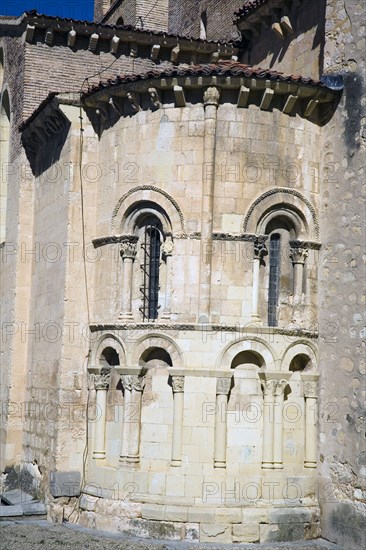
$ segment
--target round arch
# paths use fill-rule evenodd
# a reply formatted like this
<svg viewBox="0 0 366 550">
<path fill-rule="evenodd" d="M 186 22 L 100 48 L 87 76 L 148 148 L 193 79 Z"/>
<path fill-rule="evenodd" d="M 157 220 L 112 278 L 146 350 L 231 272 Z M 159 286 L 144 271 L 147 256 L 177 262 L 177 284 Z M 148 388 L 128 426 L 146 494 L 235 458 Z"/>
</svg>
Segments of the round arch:
<svg viewBox="0 0 366 550">
<path fill-rule="evenodd" d="M 170 196 L 167 192 L 152 185 L 142 185 L 129 190 L 127 193 L 120 198 L 112 214 L 111 227 L 111 234 L 120 233 L 128 233 L 129 221 L 128 219 L 130 214 L 139 204 L 144 207 L 144 203 L 150 205 L 155 205 L 157 212 L 164 211 L 174 233 L 186 235 L 185 222 L 184 216 L 182 210 L 174 198 Z"/>
<path fill-rule="evenodd" d="M 296 356 L 305 356 L 309 359 L 310 363 L 310 368 L 307 367 L 306 370 L 317 370 L 317 363 L 316 348 L 310 343 L 306 341 L 298 341 L 298 342 L 291 344 L 285 351 L 281 360 L 281 370 L 285 371 L 289 371 L 289 368 L 292 361 Z"/>
<path fill-rule="evenodd" d="M 276 188 L 265 192 L 252 203 L 244 219 L 243 230 L 246 233 L 263 234 L 268 223 L 277 216 L 281 216 L 287 218 L 294 227 L 296 231 L 298 239 L 306 239 L 318 241 L 320 236 L 319 224 L 315 209 L 308 199 L 299 192 L 293 189 L 281 188 Z"/>
<path fill-rule="evenodd" d="M 233 342 L 226 346 L 219 356 L 216 365 L 218 369 L 225 367 L 226 368 L 231 368 L 232 362 L 238 354 L 244 351 L 249 351 L 260 356 L 263 370 L 274 369 L 276 362 L 274 353 L 267 343 L 257 338 L 247 338 L 234 342 Z"/>
<path fill-rule="evenodd" d="M 172 338 L 168 336 L 160 334 L 151 334 L 145 335 L 136 342 L 131 352 L 131 366 L 138 366 L 142 357 L 143 357 L 146 351 L 149 350 L 160 348 L 166 352 L 171 357 L 172 366 L 179 368 L 184 368 L 184 358 L 182 353 Z"/>
<path fill-rule="evenodd" d="M 92 350 L 91 357 L 91 366 L 98 366 L 100 362 L 100 358 L 103 352 L 107 348 L 111 348 L 115 350 L 118 355 L 119 359 L 119 365 L 126 365 L 126 355 L 124 347 L 122 343 L 117 336 L 111 333 L 107 333 L 102 335 L 97 341 L 94 346 Z"/>
</svg>

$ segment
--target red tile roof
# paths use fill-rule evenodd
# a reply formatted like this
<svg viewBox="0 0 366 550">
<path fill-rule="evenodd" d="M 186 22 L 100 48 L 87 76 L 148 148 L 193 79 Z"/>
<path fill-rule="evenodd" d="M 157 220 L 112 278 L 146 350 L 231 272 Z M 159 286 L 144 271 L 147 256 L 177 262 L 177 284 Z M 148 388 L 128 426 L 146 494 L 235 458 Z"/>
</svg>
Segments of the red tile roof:
<svg viewBox="0 0 366 550">
<path fill-rule="evenodd" d="M 165 69 L 154 69 L 138 74 L 129 74 L 118 76 L 114 79 L 110 79 L 90 88 L 82 97 L 88 96 L 101 89 L 120 85 L 124 83 L 157 78 L 187 76 L 240 76 L 279 81 L 297 83 L 314 87 L 327 87 L 319 81 L 298 75 L 289 75 L 273 70 L 259 68 L 233 61 L 223 61 L 217 64 L 204 64 L 191 66 L 183 65 L 177 67 Z"/>
</svg>

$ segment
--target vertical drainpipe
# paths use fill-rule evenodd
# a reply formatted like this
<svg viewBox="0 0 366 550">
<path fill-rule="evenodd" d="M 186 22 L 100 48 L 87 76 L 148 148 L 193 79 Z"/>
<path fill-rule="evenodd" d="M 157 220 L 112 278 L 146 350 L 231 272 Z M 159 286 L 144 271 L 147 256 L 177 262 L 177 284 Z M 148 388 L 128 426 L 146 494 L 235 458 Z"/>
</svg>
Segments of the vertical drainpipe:
<svg viewBox="0 0 366 550">
<path fill-rule="evenodd" d="M 216 138 L 217 116 L 217 111 L 219 103 L 220 93 L 219 89 L 215 87 L 209 87 L 204 94 L 204 162 L 202 174 L 203 179 L 202 192 L 201 235 L 200 268 L 199 272 L 200 276 L 199 297 L 199 318 L 206 317 L 208 322 L 210 318 L 210 293 L 213 245 L 212 247 L 213 216 L 214 196 L 215 168 Z"/>
</svg>

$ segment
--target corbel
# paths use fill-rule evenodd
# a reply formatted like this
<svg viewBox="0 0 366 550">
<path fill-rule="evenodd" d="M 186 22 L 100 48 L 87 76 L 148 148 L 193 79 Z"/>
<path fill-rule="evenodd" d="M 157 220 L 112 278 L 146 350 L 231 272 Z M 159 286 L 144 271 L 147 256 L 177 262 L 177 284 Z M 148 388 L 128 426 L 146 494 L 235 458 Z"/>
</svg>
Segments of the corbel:
<svg viewBox="0 0 366 550">
<path fill-rule="evenodd" d="M 51 46 L 53 42 L 54 33 L 53 28 L 48 28 L 45 34 L 45 43 L 49 46 Z"/>
<path fill-rule="evenodd" d="M 161 46 L 158 44 L 154 44 L 151 48 L 151 52 L 150 57 L 153 61 L 157 61 L 159 57 Z"/>
<path fill-rule="evenodd" d="M 294 34 L 294 30 L 292 26 L 291 22 L 288 16 L 286 15 L 285 15 L 281 17 L 280 24 L 281 26 L 287 33 L 291 35 Z"/>
<path fill-rule="evenodd" d="M 134 58 L 138 57 L 138 44 L 136 42 L 132 42 L 130 45 L 130 52 L 129 56 Z"/>
<path fill-rule="evenodd" d="M 186 100 L 184 91 L 183 87 L 179 86 L 180 85 L 175 85 L 173 89 L 175 97 L 175 102 L 177 107 L 185 107 L 186 105 Z"/>
<path fill-rule="evenodd" d="M 238 96 L 237 107 L 241 107 L 243 108 L 247 106 L 249 98 L 250 90 L 251 89 L 245 86 L 243 84 L 240 88 Z"/>
<path fill-rule="evenodd" d="M 90 37 L 89 45 L 88 49 L 93 52 L 96 50 L 99 38 L 99 36 L 97 33 L 93 33 Z"/>
<path fill-rule="evenodd" d="M 109 115 L 108 104 L 102 101 L 98 101 L 96 105 L 97 109 L 97 110 L 101 116 L 105 119 L 109 119 Z"/>
<path fill-rule="evenodd" d="M 161 108 L 162 105 L 161 100 L 160 94 L 158 90 L 154 87 L 152 87 L 148 89 L 148 91 L 150 95 L 151 101 L 154 107 L 157 109 Z"/>
<path fill-rule="evenodd" d="M 292 95 L 290 94 L 287 99 L 283 108 L 283 113 L 290 115 L 293 111 L 298 100 L 299 99 L 297 95 Z"/>
<path fill-rule="evenodd" d="M 67 41 L 67 45 L 68 47 L 72 47 L 75 45 L 77 33 L 76 32 L 74 29 L 71 29 L 68 34 Z"/>
<path fill-rule="evenodd" d="M 109 99 L 109 103 L 112 108 L 121 116 L 125 115 L 124 114 L 124 102 L 122 98 L 119 98 L 115 96 L 113 96 Z"/>
<path fill-rule="evenodd" d="M 177 62 L 180 50 L 180 47 L 178 43 L 172 50 L 171 53 L 170 60 L 172 63 L 176 63 Z"/>
<path fill-rule="evenodd" d="M 34 34 L 35 30 L 35 25 L 30 25 L 28 24 L 26 28 L 25 35 L 25 40 L 30 43 L 33 41 Z"/>
<path fill-rule="evenodd" d="M 260 107 L 261 110 L 268 110 L 272 102 L 274 95 L 274 90 L 270 88 L 266 88 L 264 91 L 261 102 Z"/>
<path fill-rule="evenodd" d="M 110 47 L 110 51 L 111 53 L 115 54 L 117 53 L 120 41 L 120 39 L 118 36 L 114 35 L 111 39 Z"/>
</svg>

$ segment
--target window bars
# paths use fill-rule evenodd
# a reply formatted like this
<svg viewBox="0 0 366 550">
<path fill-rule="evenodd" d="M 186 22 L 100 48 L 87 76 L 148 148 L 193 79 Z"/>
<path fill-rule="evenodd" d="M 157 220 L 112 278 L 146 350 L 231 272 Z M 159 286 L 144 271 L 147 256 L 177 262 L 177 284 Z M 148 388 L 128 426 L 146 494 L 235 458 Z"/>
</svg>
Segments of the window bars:
<svg viewBox="0 0 366 550">
<path fill-rule="evenodd" d="M 268 326 L 278 326 L 277 310 L 280 288 L 280 245 L 281 247 L 280 235 L 276 233 L 272 235 L 270 239 L 269 256 L 269 277 L 268 300 Z"/>
<path fill-rule="evenodd" d="M 158 303 L 159 285 L 160 247 L 161 246 L 160 233 L 156 226 L 150 224 L 145 227 L 143 239 L 141 246 L 143 250 L 143 262 L 140 267 L 143 275 L 143 283 L 140 288 L 142 296 L 142 306 L 140 309 L 143 317 L 143 321 L 158 319 L 158 311 L 159 307 Z"/>
</svg>

